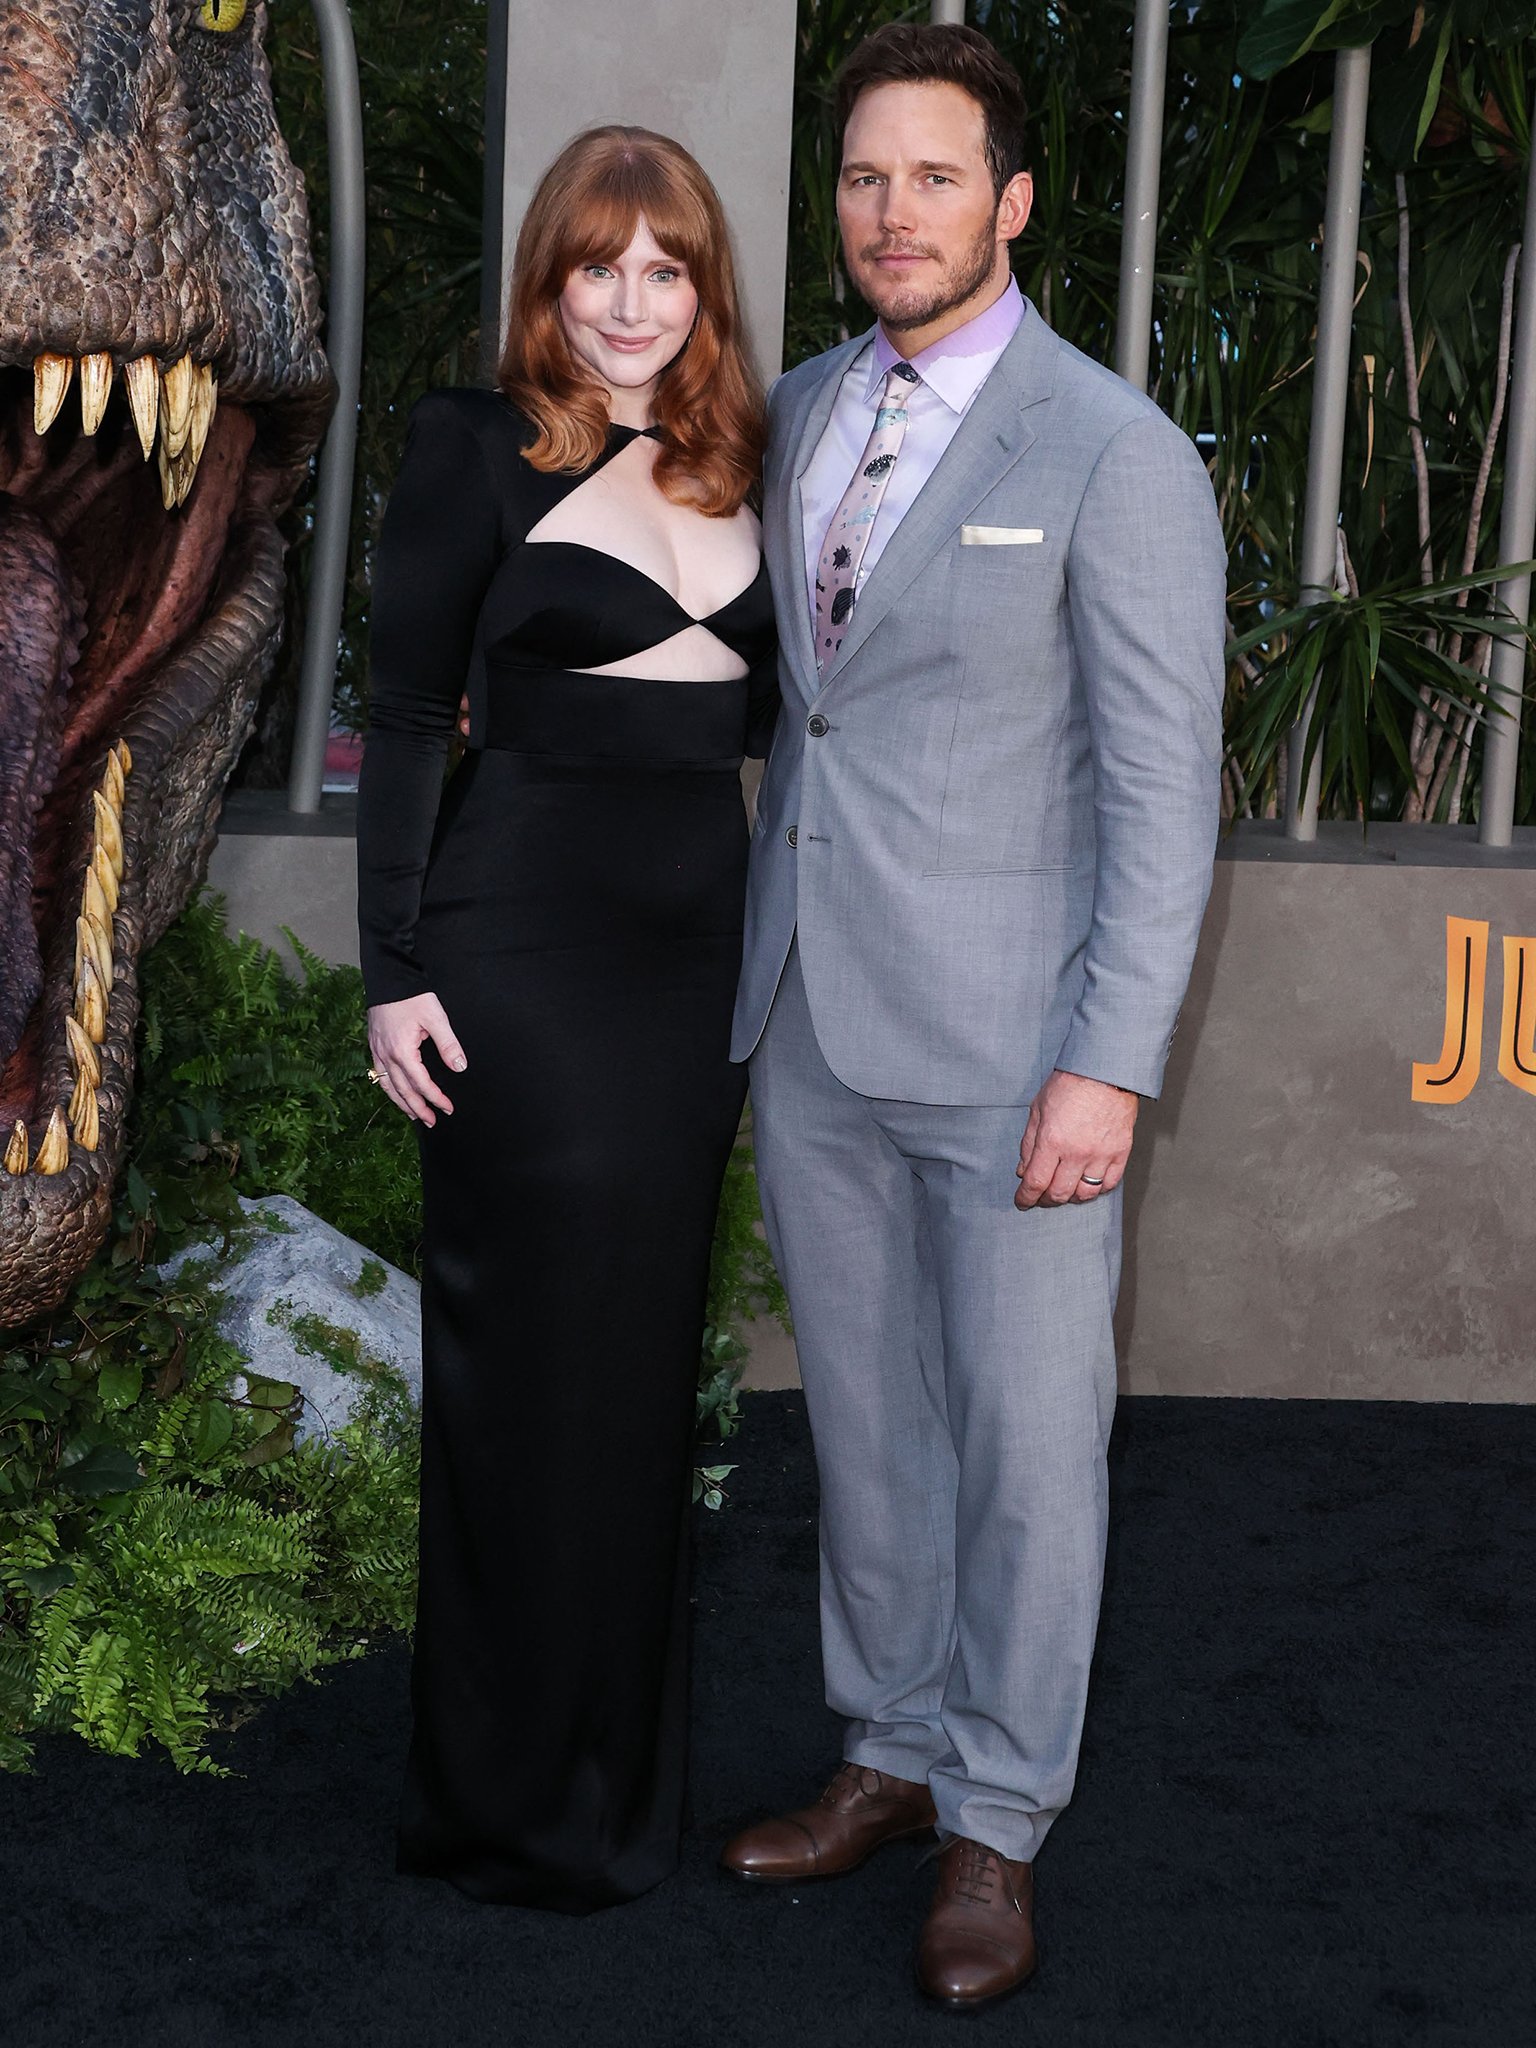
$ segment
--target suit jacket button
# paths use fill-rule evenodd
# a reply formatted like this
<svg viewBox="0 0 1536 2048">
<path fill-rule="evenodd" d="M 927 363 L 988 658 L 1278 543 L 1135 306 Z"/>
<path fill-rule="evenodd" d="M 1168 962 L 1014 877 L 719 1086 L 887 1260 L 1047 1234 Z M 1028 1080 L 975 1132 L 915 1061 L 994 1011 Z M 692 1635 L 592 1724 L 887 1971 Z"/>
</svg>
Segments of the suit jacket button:
<svg viewBox="0 0 1536 2048">
<path fill-rule="evenodd" d="M 797 831 L 795 827 L 791 827 L 787 829 L 785 836 L 787 844 L 793 849 L 797 847 L 798 842 L 797 835 Z"/>
<path fill-rule="evenodd" d="M 818 713 L 813 715 L 808 719 L 806 730 L 810 736 L 819 738 L 825 735 L 829 729 L 829 724 L 825 717 Z"/>
</svg>

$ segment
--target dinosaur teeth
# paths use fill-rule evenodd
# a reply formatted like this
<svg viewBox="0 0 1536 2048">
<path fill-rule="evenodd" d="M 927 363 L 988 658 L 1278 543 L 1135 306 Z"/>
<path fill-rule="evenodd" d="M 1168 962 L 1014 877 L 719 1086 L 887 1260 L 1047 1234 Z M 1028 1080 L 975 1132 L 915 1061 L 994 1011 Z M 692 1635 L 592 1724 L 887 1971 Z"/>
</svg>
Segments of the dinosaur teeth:
<svg viewBox="0 0 1536 2048">
<path fill-rule="evenodd" d="M 111 959 L 111 940 L 105 928 L 87 916 L 81 914 L 76 921 L 75 971 L 77 978 L 85 958 L 90 958 L 95 964 L 104 992 L 110 994 L 113 979 Z"/>
<path fill-rule="evenodd" d="M 104 850 L 116 878 L 120 881 L 123 873 L 123 846 L 117 814 L 99 788 L 91 793 L 95 815 L 95 843 Z"/>
<path fill-rule="evenodd" d="M 161 436 L 165 453 L 172 458 L 179 455 L 186 443 L 190 429 L 195 368 L 190 355 L 184 355 L 164 371 L 161 416 Z"/>
<path fill-rule="evenodd" d="M 28 1169 L 30 1157 L 27 1133 L 24 1122 L 19 1118 L 15 1121 L 4 1155 L 5 1170 L 14 1175 L 25 1174 Z"/>
<path fill-rule="evenodd" d="M 95 1151 L 99 1143 L 99 1113 L 96 1093 L 82 1078 L 77 1084 L 75 1094 L 71 1101 L 69 1120 L 75 1140 L 86 1150 Z"/>
<path fill-rule="evenodd" d="M 43 353 L 34 358 L 34 428 L 38 436 L 44 434 L 57 416 L 73 376 L 74 362 L 73 356 Z"/>
<path fill-rule="evenodd" d="M 82 960 L 77 973 L 74 1015 L 92 1043 L 100 1046 L 105 1036 L 107 1000 L 93 957 L 87 954 Z"/>
<path fill-rule="evenodd" d="M 190 443 L 184 446 L 179 454 L 168 455 L 164 439 L 164 429 L 162 423 L 162 438 L 157 450 L 157 457 L 163 504 L 167 511 L 174 509 L 185 501 L 195 479 L 197 463 Z"/>
<path fill-rule="evenodd" d="M 154 450 L 159 404 L 159 378 L 156 364 L 151 356 L 143 356 L 125 365 L 123 375 L 132 414 L 145 459 L 149 460 Z"/>
<path fill-rule="evenodd" d="M 79 360 L 82 427 L 86 435 L 94 435 L 103 417 L 110 394 L 113 369 L 110 353 L 99 352 L 84 356 Z"/>
<path fill-rule="evenodd" d="M 114 979 L 112 959 L 112 939 L 109 927 L 88 916 L 85 920 L 88 928 L 96 962 L 105 992 L 110 995 Z"/>
<path fill-rule="evenodd" d="M 64 1112 L 61 1106 L 55 1105 L 49 1119 L 44 1138 L 38 1150 L 33 1168 L 37 1174 L 52 1175 L 61 1172 L 68 1165 L 69 1141 Z"/>
<path fill-rule="evenodd" d="M 109 910 L 115 912 L 119 898 L 118 880 L 105 848 L 98 842 L 93 849 L 90 868 L 100 887 Z"/>
<path fill-rule="evenodd" d="M 65 1019 L 66 1036 L 71 1059 L 79 1079 L 86 1081 L 93 1089 L 101 1083 L 101 1064 L 95 1045 L 74 1016 L 67 1013 Z"/>
<path fill-rule="evenodd" d="M 191 422 L 187 448 L 194 474 L 202 455 L 217 406 L 217 385 L 210 364 L 195 365 L 192 395 Z"/>
<path fill-rule="evenodd" d="M 125 778 L 132 771 L 132 756 L 129 744 L 124 738 L 119 738 L 113 750 L 117 754 L 121 770 Z"/>
<path fill-rule="evenodd" d="M 108 905 L 103 887 L 94 866 L 87 866 L 82 887 L 81 914 L 89 919 L 93 919 L 110 933 L 112 920 L 112 912 Z"/>
<path fill-rule="evenodd" d="M 95 1090 L 87 1075 L 81 1072 L 76 1078 L 66 1113 L 72 1127 L 76 1125 L 88 1099 L 94 1103 L 95 1097 Z"/>
</svg>

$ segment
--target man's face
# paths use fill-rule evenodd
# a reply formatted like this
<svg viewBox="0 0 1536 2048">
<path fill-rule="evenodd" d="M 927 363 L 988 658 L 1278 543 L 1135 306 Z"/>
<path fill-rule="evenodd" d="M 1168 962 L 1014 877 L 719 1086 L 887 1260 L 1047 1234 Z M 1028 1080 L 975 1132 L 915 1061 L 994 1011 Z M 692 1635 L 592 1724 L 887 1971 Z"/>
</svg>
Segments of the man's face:
<svg viewBox="0 0 1536 2048">
<path fill-rule="evenodd" d="M 960 87 L 946 82 L 878 85 L 860 93 L 846 127 L 837 205 L 846 267 L 852 282 L 894 335 L 912 335 L 957 324 L 1002 287 L 1007 271 L 1007 242 L 1025 226 L 1032 190 L 1027 173 L 1013 178 L 999 203 L 985 156 L 985 118 L 978 103 Z"/>
</svg>

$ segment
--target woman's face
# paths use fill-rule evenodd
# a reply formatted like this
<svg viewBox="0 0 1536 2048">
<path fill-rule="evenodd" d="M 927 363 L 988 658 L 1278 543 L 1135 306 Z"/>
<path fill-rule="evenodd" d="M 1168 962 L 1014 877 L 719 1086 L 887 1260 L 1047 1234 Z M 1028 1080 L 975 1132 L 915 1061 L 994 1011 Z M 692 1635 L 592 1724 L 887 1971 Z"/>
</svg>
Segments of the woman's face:
<svg viewBox="0 0 1536 2048">
<path fill-rule="evenodd" d="M 609 390 L 639 391 L 653 385 L 689 339 L 699 299 L 685 263 L 662 250 L 642 217 L 628 247 L 609 263 L 589 262 L 572 271 L 557 304 L 565 333 L 573 352 Z"/>
</svg>

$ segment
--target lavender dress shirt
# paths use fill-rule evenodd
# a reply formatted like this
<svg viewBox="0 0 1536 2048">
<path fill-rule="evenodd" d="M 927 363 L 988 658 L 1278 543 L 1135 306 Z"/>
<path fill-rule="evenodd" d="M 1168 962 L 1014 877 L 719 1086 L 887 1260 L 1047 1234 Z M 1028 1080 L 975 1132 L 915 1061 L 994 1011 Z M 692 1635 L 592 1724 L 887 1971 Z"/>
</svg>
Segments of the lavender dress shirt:
<svg viewBox="0 0 1536 2048">
<path fill-rule="evenodd" d="M 1023 318 L 1025 302 L 1012 276 L 1002 294 L 978 316 L 909 359 L 921 381 L 909 398 L 909 425 L 863 557 L 858 583 L 864 583 L 891 535 L 934 470 L 962 420 Z M 855 355 L 841 380 L 826 427 L 802 480 L 807 596 L 814 617 L 816 568 L 830 522 L 850 482 L 873 427 L 879 396 L 891 367 L 902 358 L 882 327 L 876 327 L 867 346 Z"/>
</svg>

